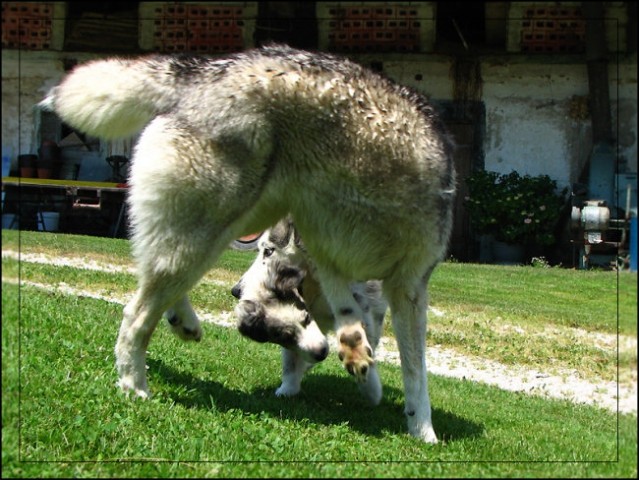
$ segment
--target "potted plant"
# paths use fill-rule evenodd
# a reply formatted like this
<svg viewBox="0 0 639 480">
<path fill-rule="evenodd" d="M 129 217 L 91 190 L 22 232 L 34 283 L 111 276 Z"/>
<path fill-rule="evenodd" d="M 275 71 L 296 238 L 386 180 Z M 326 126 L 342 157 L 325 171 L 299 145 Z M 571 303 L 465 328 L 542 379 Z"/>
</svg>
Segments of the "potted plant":
<svg viewBox="0 0 639 480">
<path fill-rule="evenodd" d="M 547 175 L 532 176 L 526 175 L 522 176 L 515 171 L 508 174 L 501 174 L 489 171 L 476 171 L 467 180 L 469 193 L 465 200 L 465 204 L 469 213 L 471 224 L 475 232 L 480 235 L 491 235 L 496 242 L 502 242 L 511 246 L 545 246 L 555 243 L 555 229 L 566 201 L 568 187 L 558 192 L 556 182 Z"/>
</svg>

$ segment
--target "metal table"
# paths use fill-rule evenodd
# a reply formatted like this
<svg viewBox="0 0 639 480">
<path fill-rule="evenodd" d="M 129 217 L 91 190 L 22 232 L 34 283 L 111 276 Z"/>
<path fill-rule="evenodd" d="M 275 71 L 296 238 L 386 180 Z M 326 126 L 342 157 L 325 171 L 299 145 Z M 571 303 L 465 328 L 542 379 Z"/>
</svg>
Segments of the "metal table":
<svg viewBox="0 0 639 480">
<path fill-rule="evenodd" d="M 2 182 L 2 188 L 5 192 L 15 188 L 24 191 L 32 191 L 36 193 L 39 205 L 37 213 L 39 220 L 44 224 L 42 213 L 42 206 L 46 197 L 58 193 L 64 194 L 70 199 L 71 209 L 90 209 L 98 211 L 102 209 L 105 194 L 122 195 L 117 221 L 113 230 L 113 237 L 117 236 L 123 220 L 126 208 L 125 198 L 128 185 L 120 183 L 87 181 L 12 177 L 3 177 Z"/>
</svg>

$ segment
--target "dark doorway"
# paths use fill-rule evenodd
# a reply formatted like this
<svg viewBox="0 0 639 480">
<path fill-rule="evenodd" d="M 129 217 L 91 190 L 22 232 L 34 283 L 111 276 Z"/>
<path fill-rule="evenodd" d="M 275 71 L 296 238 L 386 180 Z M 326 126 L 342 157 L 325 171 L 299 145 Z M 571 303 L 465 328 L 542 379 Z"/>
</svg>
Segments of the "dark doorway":
<svg viewBox="0 0 639 480">
<path fill-rule="evenodd" d="M 480 45 L 485 43 L 485 2 L 437 2 L 437 42 L 440 46 L 448 44 L 459 44 L 462 36 L 466 42 L 471 45 Z"/>
<path fill-rule="evenodd" d="M 437 103 L 444 121 L 456 144 L 454 162 L 457 174 L 457 192 L 454 210 L 454 223 L 449 250 L 449 255 L 460 261 L 472 261 L 477 259 L 478 253 L 474 240 L 471 236 L 469 216 L 463 201 L 468 194 L 466 179 L 475 169 L 482 169 L 484 165 L 483 144 L 485 125 L 485 109 L 482 102 L 465 102 L 443 101 Z"/>
</svg>

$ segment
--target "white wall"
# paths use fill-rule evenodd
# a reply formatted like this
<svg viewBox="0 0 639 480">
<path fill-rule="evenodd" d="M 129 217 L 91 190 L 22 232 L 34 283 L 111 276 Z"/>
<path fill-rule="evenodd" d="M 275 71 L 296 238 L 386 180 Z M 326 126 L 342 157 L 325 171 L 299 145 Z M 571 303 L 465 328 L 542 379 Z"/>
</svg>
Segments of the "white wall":
<svg viewBox="0 0 639 480">
<path fill-rule="evenodd" d="M 577 120 L 570 117 L 569 112 L 571 96 L 585 96 L 588 92 L 586 65 L 539 65 L 524 63 L 504 65 L 492 65 L 484 63 L 482 69 L 486 110 L 486 122 L 485 163 L 486 169 L 506 173 L 515 170 L 522 174 L 547 174 L 557 181 L 560 186 L 567 185 L 574 181 L 585 161 L 590 148 L 591 140 L 589 120 Z"/>
<path fill-rule="evenodd" d="M 482 65 L 486 111 L 487 137 L 485 146 L 486 156 L 486 168 L 505 173 L 513 168 L 522 173 L 536 174 L 546 173 L 562 184 L 568 184 L 576 180 L 589 154 L 592 142 L 590 118 L 576 118 L 571 113 L 571 101 L 575 95 L 587 103 L 588 86 L 586 66 L 582 64 L 568 65 L 542 65 L 517 64 L 505 66 Z M 636 66 L 612 63 L 609 70 L 613 134 L 617 137 L 621 164 L 626 164 L 629 171 L 637 172 L 637 113 Z"/>
<path fill-rule="evenodd" d="M 568 186 L 578 179 L 590 152 L 592 142 L 590 117 L 576 116 L 571 108 L 575 101 L 587 103 L 588 88 L 587 69 L 585 63 L 565 64 L 538 64 L 505 57 L 495 57 L 481 61 L 481 71 L 483 84 L 482 95 L 486 113 L 486 129 L 484 141 L 485 169 L 504 173 L 516 170 L 520 173 L 534 175 L 547 174 L 557 181 L 560 187 Z M 618 138 L 621 165 L 627 165 L 628 171 L 637 172 L 637 81 L 636 60 L 622 64 L 611 62 L 609 71 L 613 129 Z M 384 62 L 384 73 L 399 82 L 414 87 L 434 99 L 451 99 L 453 86 L 450 72 L 451 60 L 433 55 L 429 61 L 405 59 Z M 414 79 L 417 74 L 423 75 L 421 80 Z"/>
<path fill-rule="evenodd" d="M 2 50 L 2 143 L 3 155 L 6 150 L 11 151 L 12 163 L 12 169 L 17 167 L 17 155 L 22 154 L 37 153 L 38 148 L 36 134 L 36 116 L 34 110 L 35 105 L 42 100 L 50 88 L 58 84 L 64 75 L 63 59 L 71 55 L 60 52 L 53 52 Z M 82 62 L 96 56 L 88 54 L 79 54 L 72 56 Z"/>
<path fill-rule="evenodd" d="M 638 169 L 637 132 L 638 105 L 637 100 L 637 65 L 636 61 L 632 64 L 625 63 L 618 66 L 614 65 L 610 70 L 611 88 L 610 92 L 612 107 L 613 131 L 618 132 L 618 144 L 620 159 L 627 163 L 628 172 L 636 173 Z"/>
</svg>

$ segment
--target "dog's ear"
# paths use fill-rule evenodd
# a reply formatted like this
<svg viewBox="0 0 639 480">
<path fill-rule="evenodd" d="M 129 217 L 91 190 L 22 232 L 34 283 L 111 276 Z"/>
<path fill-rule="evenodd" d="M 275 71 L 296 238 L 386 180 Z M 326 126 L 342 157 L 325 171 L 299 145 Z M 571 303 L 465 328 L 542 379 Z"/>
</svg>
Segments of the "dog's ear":
<svg viewBox="0 0 639 480">
<path fill-rule="evenodd" d="M 262 305 L 250 300 L 241 300 L 236 308 L 236 313 L 238 317 L 238 329 L 241 334 L 257 342 L 263 343 L 268 341 L 268 334 L 266 324 L 266 316 L 265 311 Z"/>
</svg>

